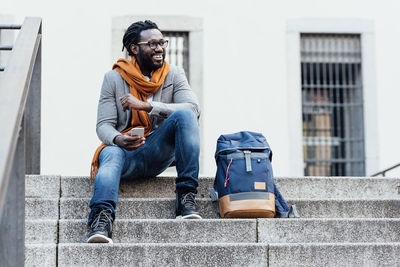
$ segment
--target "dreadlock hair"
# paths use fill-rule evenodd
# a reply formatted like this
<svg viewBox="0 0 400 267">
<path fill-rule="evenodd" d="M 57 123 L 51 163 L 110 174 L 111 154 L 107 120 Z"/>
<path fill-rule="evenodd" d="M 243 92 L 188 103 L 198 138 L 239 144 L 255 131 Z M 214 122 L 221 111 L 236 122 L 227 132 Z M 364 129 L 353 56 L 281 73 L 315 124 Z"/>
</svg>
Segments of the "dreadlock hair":
<svg viewBox="0 0 400 267">
<path fill-rule="evenodd" d="M 123 37 L 123 45 L 122 52 L 125 46 L 126 50 L 127 49 L 129 56 L 134 56 L 134 55 L 129 47 L 133 44 L 137 44 L 140 40 L 140 33 L 145 30 L 152 29 L 157 29 L 159 30 L 158 26 L 153 22 L 149 20 L 144 20 L 146 21 L 139 21 L 134 23 L 129 26 L 125 33 Z"/>
</svg>

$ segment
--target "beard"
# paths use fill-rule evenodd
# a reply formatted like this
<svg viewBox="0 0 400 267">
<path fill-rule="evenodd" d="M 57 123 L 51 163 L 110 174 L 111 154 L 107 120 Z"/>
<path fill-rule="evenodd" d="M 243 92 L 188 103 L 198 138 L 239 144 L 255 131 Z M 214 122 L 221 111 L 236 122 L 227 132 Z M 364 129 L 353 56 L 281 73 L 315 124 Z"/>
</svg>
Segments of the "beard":
<svg viewBox="0 0 400 267">
<path fill-rule="evenodd" d="M 165 52 L 162 53 L 162 55 L 163 61 L 159 64 L 155 64 L 153 60 L 153 56 L 158 53 L 153 51 L 150 55 L 141 50 L 139 46 L 139 51 L 138 55 L 140 63 L 141 63 L 143 68 L 148 70 L 150 71 L 154 71 L 162 67 L 165 59 Z"/>
</svg>

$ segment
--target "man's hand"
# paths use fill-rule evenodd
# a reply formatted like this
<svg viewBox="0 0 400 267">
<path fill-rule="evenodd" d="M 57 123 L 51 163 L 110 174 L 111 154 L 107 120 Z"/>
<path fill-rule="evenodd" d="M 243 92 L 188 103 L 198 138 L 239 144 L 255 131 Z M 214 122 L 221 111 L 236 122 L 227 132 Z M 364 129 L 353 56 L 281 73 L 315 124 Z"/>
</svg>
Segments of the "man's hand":
<svg viewBox="0 0 400 267">
<path fill-rule="evenodd" d="M 128 133 L 124 135 L 119 135 L 115 137 L 114 142 L 118 146 L 127 150 L 134 150 L 138 148 L 144 144 L 145 142 L 145 137 L 142 137 L 138 135 L 131 136 L 130 133 Z"/>
<path fill-rule="evenodd" d="M 149 103 L 141 101 L 136 98 L 131 94 L 128 94 L 120 98 L 120 101 L 122 105 L 123 109 L 124 112 L 130 108 L 134 109 L 135 110 L 143 110 L 147 112 L 149 112 L 152 110 L 152 106 Z"/>
</svg>

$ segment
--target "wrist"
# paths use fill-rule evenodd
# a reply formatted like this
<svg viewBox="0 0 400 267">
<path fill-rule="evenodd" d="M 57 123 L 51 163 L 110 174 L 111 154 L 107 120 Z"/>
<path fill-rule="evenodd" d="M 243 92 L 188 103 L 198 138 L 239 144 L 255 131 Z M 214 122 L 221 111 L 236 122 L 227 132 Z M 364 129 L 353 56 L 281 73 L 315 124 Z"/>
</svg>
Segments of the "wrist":
<svg viewBox="0 0 400 267">
<path fill-rule="evenodd" d="M 143 102 L 143 106 L 142 110 L 143 110 L 147 112 L 152 112 L 150 111 L 154 108 L 153 107 L 150 103 L 146 102 Z"/>
<path fill-rule="evenodd" d="M 119 141 L 119 140 L 122 136 L 123 135 L 118 135 L 114 137 L 113 142 L 114 144 L 119 146 L 119 143 L 118 145 Z"/>
</svg>

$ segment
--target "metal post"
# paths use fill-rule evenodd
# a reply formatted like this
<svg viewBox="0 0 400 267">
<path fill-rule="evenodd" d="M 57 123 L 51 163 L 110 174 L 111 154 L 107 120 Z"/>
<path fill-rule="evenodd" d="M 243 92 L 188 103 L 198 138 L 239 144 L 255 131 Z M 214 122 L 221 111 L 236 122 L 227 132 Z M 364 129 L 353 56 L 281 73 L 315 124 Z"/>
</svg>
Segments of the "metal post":
<svg viewBox="0 0 400 267">
<path fill-rule="evenodd" d="M 26 168 L 25 173 L 28 174 L 40 174 L 40 161 L 41 155 L 40 151 L 41 135 L 41 45 L 40 43 L 37 53 L 33 71 L 27 100 L 25 110 L 25 116 L 26 124 L 25 137 L 26 146 L 25 148 L 26 158 L 25 164 Z"/>
<path fill-rule="evenodd" d="M 25 234 L 24 230 L 25 226 L 25 213 L 24 209 L 25 187 L 25 165 L 24 136 L 24 118 L 22 121 L 16 148 L 6 196 L 0 223 L 0 265 L 5 267 L 24 266 L 24 238 Z"/>
</svg>

